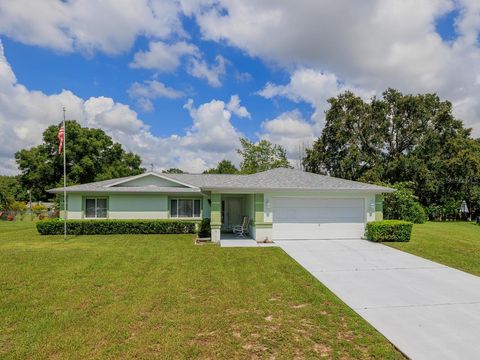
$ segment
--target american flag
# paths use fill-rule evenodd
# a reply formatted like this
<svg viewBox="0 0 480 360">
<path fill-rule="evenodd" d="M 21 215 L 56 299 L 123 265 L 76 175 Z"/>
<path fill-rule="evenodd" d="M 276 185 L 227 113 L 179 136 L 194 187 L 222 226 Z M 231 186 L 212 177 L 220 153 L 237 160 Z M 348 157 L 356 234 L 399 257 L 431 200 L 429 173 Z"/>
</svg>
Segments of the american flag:
<svg viewBox="0 0 480 360">
<path fill-rule="evenodd" d="M 59 145 L 58 149 L 58 153 L 61 155 L 64 142 L 64 130 L 63 126 L 61 127 L 60 128 L 58 134 Z"/>
</svg>

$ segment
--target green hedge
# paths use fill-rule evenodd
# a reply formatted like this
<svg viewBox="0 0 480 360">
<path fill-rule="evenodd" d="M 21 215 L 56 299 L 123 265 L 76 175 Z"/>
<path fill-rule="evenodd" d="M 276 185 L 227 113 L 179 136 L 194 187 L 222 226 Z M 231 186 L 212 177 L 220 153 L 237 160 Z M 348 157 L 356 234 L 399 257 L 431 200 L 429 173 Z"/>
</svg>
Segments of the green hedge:
<svg viewBox="0 0 480 360">
<path fill-rule="evenodd" d="M 191 234 L 195 233 L 198 221 L 164 220 L 67 220 L 67 233 L 74 235 L 94 235 L 117 234 Z M 44 220 L 37 223 L 37 231 L 42 235 L 60 235 L 64 233 L 64 221 L 57 219 L 53 220 Z"/>
<path fill-rule="evenodd" d="M 198 229 L 198 236 L 202 238 L 212 237 L 211 236 L 211 232 L 210 219 L 208 218 L 204 218 L 200 223 Z"/>
<path fill-rule="evenodd" d="M 413 223 L 401 220 L 385 220 L 383 221 L 376 221 L 367 223 L 366 229 L 366 233 L 367 239 L 372 241 L 379 242 L 389 241 L 402 242 L 407 242 L 410 240 L 412 229 Z"/>
</svg>

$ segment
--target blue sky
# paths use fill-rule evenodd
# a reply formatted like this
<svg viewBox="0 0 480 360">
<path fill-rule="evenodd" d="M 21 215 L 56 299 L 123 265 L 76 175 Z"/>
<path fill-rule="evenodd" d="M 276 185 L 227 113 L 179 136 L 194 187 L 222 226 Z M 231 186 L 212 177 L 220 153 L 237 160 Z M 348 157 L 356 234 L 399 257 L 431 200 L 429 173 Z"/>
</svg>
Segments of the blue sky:
<svg viewBox="0 0 480 360">
<path fill-rule="evenodd" d="M 132 61 L 133 54 L 148 48 L 148 38 L 138 37 L 130 50 L 126 53 L 114 56 L 98 53 L 91 55 L 80 53 L 60 53 L 50 49 L 26 45 L 6 37 L 2 38 L 6 55 L 20 83 L 33 90 L 40 90 L 47 94 L 57 93 L 64 89 L 69 89 L 82 98 L 105 96 L 110 97 L 121 103 L 129 105 L 139 113 L 144 121 L 150 125 L 153 133 L 162 136 L 178 133 L 191 126 L 191 119 L 187 111 L 183 107 L 189 97 L 197 104 L 208 102 L 212 99 L 228 100 L 231 95 L 238 94 L 242 102 L 252 115 L 251 121 L 234 119 L 236 126 L 247 136 L 254 140 L 259 125 L 262 121 L 274 118 L 285 111 L 300 109 L 308 116 L 313 110 L 308 104 L 294 102 L 288 99 L 268 100 L 256 94 L 269 82 L 280 83 L 288 82 L 289 76 L 288 71 L 273 64 L 267 64 L 261 58 L 248 56 L 243 50 L 225 44 L 202 39 L 197 24 L 191 19 L 183 17 L 182 22 L 190 37 L 190 42 L 196 45 L 208 62 L 214 62 L 216 56 L 221 55 L 228 61 L 225 74 L 221 76 L 222 86 L 212 87 L 204 80 L 189 75 L 184 66 L 174 71 L 159 74 L 154 70 L 133 68 L 129 65 Z M 136 103 L 136 99 L 128 95 L 128 90 L 132 83 L 155 79 L 184 92 L 185 96 L 175 99 L 162 98 L 154 99 L 155 111 L 143 111 Z"/>
<path fill-rule="evenodd" d="M 457 1 L 439 0 L 422 2 L 370 1 L 362 2 L 340 1 L 336 3 L 300 1 L 296 6 L 287 1 L 258 3 L 254 1 L 208 0 L 108 1 L 100 2 L 96 0 L 82 2 L 50 0 L 41 4 L 21 0 L 0 4 L 0 39 L 4 53 L 0 61 L 0 144 L 1 173 L 16 173 L 13 154 L 18 149 L 39 144 L 44 127 L 59 120 L 62 106 L 66 106 L 68 116 L 87 126 L 101 127 L 127 149 L 139 153 L 147 164 L 153 163 L 156 169 L 178 166 L 190 171 L 201 171 L 226 157 L 237 163 L 238 136 L 246 136 L 254 141 L 264 138 L 284 146 L 293 162 L 300 156 L 299 149 L 310 145 L 321 132 L 328 98 L 346 90 L 352 90 L 366 99 L 392 86 L 406 92 L 436 92 L 453 102 L 455 113 L 477 132 L 479 80 L 478 16 L 479 8 L 475 1 Z"/>
<path fill-rule="evenodd" d="M 141 114 L 141 118 L 151 126 L 153 133 L 164 136 L 174 133 L 181 133 L 183 129 L 191 125 L 191 118 L 183 106 L 190 97 L 197 103 L 205 103 L 214 98 L 226 100 L 233 94 L 238 94 L 242 101 L 252 114 L 252 121 L 238 121 L 237 125 L 245 134 L 254 138 L 259 122 L 274 117 L 285 110 L 301 107 L 307 112 L 312 110 L 304 104 L 296 104 L 286 99 L 273 102 L 263 98 L 256 93 L 268 82 L 288 82 L 288 73 L 282 69 L 266 65 L 260 58 L 251 58 L 238 49 L 208 41 L 203 41 L 199 38 L 196 27 L 190 24 L 193 43 L 199 47 L 207 60 L 214 61 L 216 55 L 221 55 L 228 60 L 227 73 L 221 76 L 222 86 L 213 88 L 206 81 L 189 75 L 183 67 L 174 72 L 163 74 L 156 74 L 153 70 L 133 68 L 129 66 L 133 54 L 148 47 L 148 41 L 144 38 L 138 38 L 130 52 L 116 56 L 97 54 L 90 56 L 80 53 L 65 54 L 47 49 L 22 44 L 6 37 L 2 38 L 6 55 L 19 81 L 32 90 L 40 90 L 47 94 L 57 93 L 64 89 L 69 89 L 82 98 L 102 96 L 110 97 L 121 103 L 128 104 Z M 153 100 L 155 111 L 144 111 L 136 105 L 136 100 L 128 95 L 128 89 L 134 81 L 140 82 L 153 78 L 185 92 L 185 96 L 175 99 L 161 98 Z"/>
</svg>

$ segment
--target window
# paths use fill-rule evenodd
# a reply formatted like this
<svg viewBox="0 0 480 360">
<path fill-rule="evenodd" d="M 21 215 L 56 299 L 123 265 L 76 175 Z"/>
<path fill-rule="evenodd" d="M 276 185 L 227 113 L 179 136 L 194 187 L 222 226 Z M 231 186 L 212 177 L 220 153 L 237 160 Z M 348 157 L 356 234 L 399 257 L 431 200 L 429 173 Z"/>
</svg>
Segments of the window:
<svg viewBox="0 0 480 360">
<path fill-rule="evenodd" d="M 171 217 L 185 218 L 196 217 L 200 217 L 201 213 L 201 201 L 198 199 L 170 199 L 170 211 Z"/>
<path fill-rule="evenodd" d="M 105 198 L 89 198 L 85 199 L 85 217 L 88 218 L 106 218 L 107 216 L 107 199 Z"/>
</svg>

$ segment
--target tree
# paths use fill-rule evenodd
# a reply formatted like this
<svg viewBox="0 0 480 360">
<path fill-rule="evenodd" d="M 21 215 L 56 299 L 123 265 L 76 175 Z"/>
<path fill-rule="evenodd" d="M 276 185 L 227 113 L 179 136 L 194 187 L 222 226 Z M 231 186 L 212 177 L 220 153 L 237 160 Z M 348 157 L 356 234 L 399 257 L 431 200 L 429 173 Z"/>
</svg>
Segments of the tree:
<svg viewBox="0 0 480 360">
<path fill-rule="evenodd" d="M 16 200 L 26 200 L 28 196 L 24 190 L 21 186 L 19 181 L 17 177 L 13 176 L 0 176 L 0 210 L 8 210 L 13 202 Z"/>
<path fill-rule="evenodd" d="M 8 210 L 13 202 L 15 200 L 8 187 L 5 187 L 3 183 L 1 181 L 0 184 L 0 211 Z"/>
<path fill-rule="evenodd" d="M 219 162 L 215 168 L 212 168 L 204 171 L 204 174 L 234 174 L 238 173 L 238 170 L 232 162 L 228 160 L 223 160 Z"/>
<path fill-rule="evenodd" d="M 184 171 L 180 169 L 176 168 L 168 168 L 170 169 L 163 170 L 162 173 L 171 174 L 180 174 L 184 173 Z"/>
<path fill-rule="evenodd" d="M 394 186 L 396 190 L 395 192 L 384 195 L 383 214 L 385 219 L 394 219 L 410 221 L 416 223 L 423 223 L 428 219 L 425 211 L 421 204 L 418 201 L 413 192 L 409 187 L 412 184 L 406 183 L 399 183 Z"/>
<path fill-rule="evenodd" d="M 237 149 L 237 152 L 242 156 L 243 160 L 240 165 L 240 171 L 246 174 L 250 174 L 276 168 L 284 167 L 292 168 L 287 158 L 285 149 L 281 146 L 277 144 L 273 144 L 266 140 L 262 140 L 256 144 L 245 138 L 240 138 L 242 149 Z"/>
<path fill-rule="evenodd" d="M 304 164 L 307 171 L 355 180 L 365 177 L 371 178 L 376 181 L 380 180 L 377 167 L 382 162 L 381 153 L 379 149 L 382 143 L 382 124 L 376 119 L 378 112 L 372 110 L 376 106 L 371 106 L 363 101 L 360 97 L 355 96 L 352 92 L 348 91 L 335 98 L 329 99 L 330 107 L 326 114 L 326 124 L 321 136 L 313 145 L 312 149 L 307 149 Z"/>
<path fill-rule="evenodd" d="M 480 179 L 480 141 L 471 137 L 471 129 L 465 128 L 462 122 L 453 116 L 451 102 L 441 101 L 436 94 L 405 95 L 393 89 L 387 89 L 380 98 L 373 98 L 368 103 L 352 93 L 347 92 L 329 100 L 330 107 L 326 114 L 326 125 L 321 135 L 307 152 L 303 162 L 307 171 L 331 175 L 353 180 L 394 184 L 411 180 L 414 194 L 425 208 L 450 207 L 466 199 L 469 208 L 478 209 L 475 200 L 478 193 L 477 187 Z"/>
<path fill-rule="evenodd" d="M 125 151 L 120 144 L 116 143 L 101 129 L 81 127 L 75 120 L 68 120 L 66 124 L 67 135 L 66 144 L 67 170 L 67 185 L 79 184 L 126 176 L 141 174 L 145 171 L 141 166 L 141 160 L 138 155 Z M 33 198 L 37 200 L 43 200 L 47 199 L 46 189 L 52 188 L 63 185 L 63 156 L 58 154 L 58 125 L 51 125 L 43 133 L 43 144 L 29 149 L 23 149 L 15 154 L 16 161 L 21 174 L 19 178 L 22 185 L 25 189 L 31 189 Z"/>
</svg>

